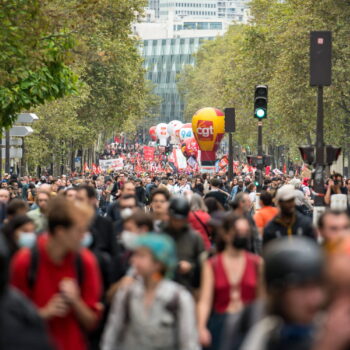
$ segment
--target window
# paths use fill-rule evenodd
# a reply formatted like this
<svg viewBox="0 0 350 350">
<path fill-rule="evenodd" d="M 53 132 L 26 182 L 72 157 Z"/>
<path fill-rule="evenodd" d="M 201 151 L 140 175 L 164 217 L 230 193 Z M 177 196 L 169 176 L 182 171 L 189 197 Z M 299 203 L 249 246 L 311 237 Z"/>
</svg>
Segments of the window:
<svg viewBox="0 0 350 350">
<path fill-rule="evenodd" d="M 197 25 L 197 29 L 202 30 L 209 29 L 209 23 L 207 22 L 199 22 Z"/>
<path fill-rule="evenodd" d="M 196 23 L 194 22 L 184 22 L 184 24 L 183 28 L 186 29 L 196 29 Z"/>
<path fill-rule="evenodd" d="M 210 29 L 217 29 L 221 30 L 222 28 L 222 23 L 220 22 L 214 22 L 210 23 Z"/>
</svg>

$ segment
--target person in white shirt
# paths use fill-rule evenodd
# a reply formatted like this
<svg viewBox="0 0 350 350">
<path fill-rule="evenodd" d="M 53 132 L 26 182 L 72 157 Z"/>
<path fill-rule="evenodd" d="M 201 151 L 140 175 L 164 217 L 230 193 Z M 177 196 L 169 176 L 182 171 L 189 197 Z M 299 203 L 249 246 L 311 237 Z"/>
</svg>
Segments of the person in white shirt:
<svg viewBox="0 0 350 350">
<path fill-rule="evenodd" d="M 186 191 L 190 191 L 191 189 L 190 184 L 187 183 L 187 179 L 185 176 L 181 176 L 179 179 L 178 185 L 177 183 L 174 188 L 174 193 L 178 195 L 183 195 Z"/>
</svg>

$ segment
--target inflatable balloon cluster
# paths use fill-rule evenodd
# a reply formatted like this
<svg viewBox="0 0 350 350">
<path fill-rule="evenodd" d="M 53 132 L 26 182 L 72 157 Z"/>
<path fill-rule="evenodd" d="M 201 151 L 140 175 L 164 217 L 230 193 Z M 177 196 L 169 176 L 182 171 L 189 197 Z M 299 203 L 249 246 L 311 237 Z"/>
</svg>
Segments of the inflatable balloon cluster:
<svg viewBox="0 0 350 350">
<path fill-rule="evenodd" d="M 224 127 L 224 114 L 220 110 L 213 108 L 209 107 L 201 109 L 195 113 L 192 119 L 192 127 L 195 138 L 198 144 L 201 151 L 201 161 L 202 165 L 212 166 L 215 165 L 216 156 L 216 152 L 224 135 L 225 131 Z"/>
</svg>

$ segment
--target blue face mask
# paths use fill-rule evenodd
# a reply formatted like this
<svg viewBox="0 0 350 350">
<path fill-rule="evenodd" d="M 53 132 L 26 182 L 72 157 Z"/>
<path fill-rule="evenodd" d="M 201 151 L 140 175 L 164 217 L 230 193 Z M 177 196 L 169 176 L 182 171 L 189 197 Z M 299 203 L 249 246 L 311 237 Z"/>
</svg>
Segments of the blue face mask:
<svg viewBox="0 0 350 350">
<path fill-rule="evenodd" d="M 19 247 L 24 248 L 31 248 L 35 245 L 36 241 L 36 234 L 33 232 L 28 233 L 26 232 L 20 232 L 19 234 L 18 243 Z"/>
<path fill-rule="evenodd" d="M 90 232 L 86 232 L 82 240 L 81 241 L 81 246 L 85 247 L 86 248 L 90 247 L 92 245 L 93 241 L 93 237 L 91 233 Z"/>
</svg>

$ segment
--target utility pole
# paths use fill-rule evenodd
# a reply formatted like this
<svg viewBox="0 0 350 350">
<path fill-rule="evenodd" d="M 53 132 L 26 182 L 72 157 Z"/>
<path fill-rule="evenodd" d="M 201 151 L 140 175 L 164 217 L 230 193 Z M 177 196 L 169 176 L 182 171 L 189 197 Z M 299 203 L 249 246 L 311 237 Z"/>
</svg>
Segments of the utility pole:
<svg viewBox="0 0 350 350">
<path fill-rule="evenodd" d="M 331 65 L 332 47 L 332 36 L 330 31 L 315 31 L 310 33 L 310 86 L 317 86 L 317 111 L 316 134 L 316 147 L 314 187 L 314 191 L 316 192 L 315 202 L 315 206 L 320 207 L 324 206 L 324 196 L 325 188 L 324 184 L 325 180 L 324 172 L 326 163 L 325 160 L 324 127 L 323 93 L 323 87 L 331 85 L 331 73 L 332 69 Z"/>
<path fill-rule="evenodd" d="M 235 109 L 233 108 L 227 108 L 224 110 L 225 116 L 225 132 L 228 133 L 229 141 L 228 160 L 229 158 L 228 172 L 228 176 L 230 181 L 232 181 L 233 177 L 233 144 L 232 133 L 235 132 Z"/>
<path fill-rule="evenodd" d="M 5 135 L 5 172 L 9 174 L 10 170 L 10 131 L 8 130 L 6 130 Z"/>
</svg>

